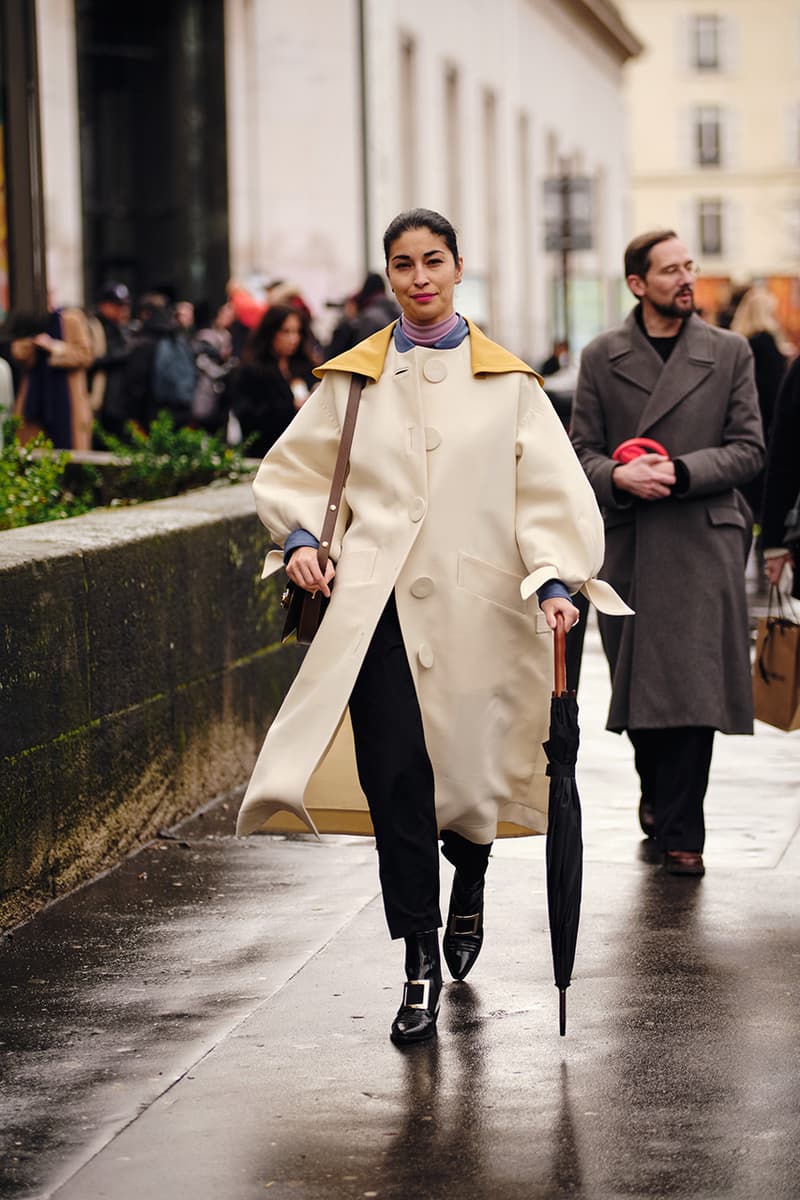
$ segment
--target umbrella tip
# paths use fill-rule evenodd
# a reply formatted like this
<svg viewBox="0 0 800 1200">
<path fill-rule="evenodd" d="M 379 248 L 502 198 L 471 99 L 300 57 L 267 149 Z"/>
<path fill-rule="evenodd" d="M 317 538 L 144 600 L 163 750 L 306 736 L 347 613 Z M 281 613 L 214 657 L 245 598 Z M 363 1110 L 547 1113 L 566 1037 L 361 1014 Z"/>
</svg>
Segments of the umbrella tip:
<svg viewBox="0 0 800 1200">
<path fill-rule="evenodd" d="M 560 1036 L 564 1037 L 566 1033 L 566 989 L 559 989 L 559 1016 Z"/>
</svg>

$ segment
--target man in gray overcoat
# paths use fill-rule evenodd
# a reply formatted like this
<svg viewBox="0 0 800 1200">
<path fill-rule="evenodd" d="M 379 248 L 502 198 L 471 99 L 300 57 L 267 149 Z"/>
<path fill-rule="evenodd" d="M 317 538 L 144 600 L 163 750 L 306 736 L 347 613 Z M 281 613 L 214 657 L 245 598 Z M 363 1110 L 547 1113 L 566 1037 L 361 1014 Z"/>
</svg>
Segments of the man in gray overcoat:
<svg viewBox="0 0 800 1200">
<path fill-rule="evenodd" d="M 640 823 L 664 853 L 665 869 L 678 875 L 703 875 L 704 807 L 714 732 L 751 734 L 753 719 L 744 569 L 752 532 L 752 514 L 738 489 L 756 475 L 763 463 L 764 447 L 751 352 L 744 338 L 706 324 L 694 311 L 695 264 L 674 231 L 658 231 L 636 237 L 625 251 L 627 285 L 640 302 L 621 326 L 595 339 L 583 352 L 572 418 L 572 441 L 604 513 L 607 551 L 602 574 L 635 611 L 635 617 L 598 620 L 613 682 L 607 729 L 629 734 L 641 783 Z M 658 445 L 624 462 L 613 456 L 622 442 L 644 436 Z"/>
</svg>

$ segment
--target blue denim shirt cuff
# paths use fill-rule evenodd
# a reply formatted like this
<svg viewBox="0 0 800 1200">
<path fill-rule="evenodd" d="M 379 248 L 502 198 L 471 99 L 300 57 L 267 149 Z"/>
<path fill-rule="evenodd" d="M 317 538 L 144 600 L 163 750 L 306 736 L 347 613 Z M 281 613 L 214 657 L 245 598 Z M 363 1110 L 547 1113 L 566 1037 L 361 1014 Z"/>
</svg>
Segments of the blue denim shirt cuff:
<svg viewBox="0 0 800 1200">
<path fill-rule="evenodd" d="M 310 546 L 316 549 L 319 545 L 319 541 L 313 534 L 303 529 L 298 529 L 289 534 L 284 545 L 284 565 L 287 564 L 294 550 L 302 546 Z"/>
<path fill-rule="evenodd" d="M 557 579 L 551 579 L 536 590 L 537 597 L 540 604 L 545 600 L 557 598 L 571 599 L 570 593 L 561 580 Z"/>
</svg>

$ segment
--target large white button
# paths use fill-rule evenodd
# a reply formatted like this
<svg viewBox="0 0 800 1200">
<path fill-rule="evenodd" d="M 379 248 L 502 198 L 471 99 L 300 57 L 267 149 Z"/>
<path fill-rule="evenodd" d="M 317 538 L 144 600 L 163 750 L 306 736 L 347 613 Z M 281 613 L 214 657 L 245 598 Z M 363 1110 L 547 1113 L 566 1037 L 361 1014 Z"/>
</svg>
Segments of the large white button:
<svg viewBox="0 0 800 1200">
<path fill-rule="evenodd" d="M 432 358 L 425 362 L 423 369 L 423 375 L 430 383 L 437 383 L 443 381 L 447 375 L 447 368 L 443 360 Z"/>
<path fill-rule="evenodd" d="M 420 497 L 416 497 L 411 503 L 408 510 L 409 516 L 412 522 L 419 522 L 425 514 L 426 506 L 424 499 Z"/>
<path fill-rule="evenodd" d="M 434 585 L 433 580 L 429 577 L 422 576 L 414 580 L 410 588 L 411 594 L 417 598 L 424 598 L 430 595 L 434 589 Z"/>
<path fill-rule="evenodd" d="M 438 430 L 432 427 L 425 427 L 425 440 L 426 450 L 430 451 L 438 447 L 441 442 L 441 435 Z"/>
<path fill-rule="evenodd" d="M 418 661 L 422 667 L 428 669 L 432 667 L 434 662 L 434 653 L 432 648 L 428 643 L 424 643 L 419 646 L 417 653 Z"/>
</svg>

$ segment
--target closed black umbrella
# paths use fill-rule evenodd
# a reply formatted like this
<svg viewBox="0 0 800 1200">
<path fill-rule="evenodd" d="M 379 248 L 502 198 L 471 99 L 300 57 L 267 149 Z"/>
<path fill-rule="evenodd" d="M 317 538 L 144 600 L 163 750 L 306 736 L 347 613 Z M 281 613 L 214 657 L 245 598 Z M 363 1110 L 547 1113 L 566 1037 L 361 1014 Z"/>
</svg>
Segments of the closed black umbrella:
<svg viewBox="0 0 800 1200">
<path fill-rule="evenodd" d="M 559 991 L 560 1036 L 566 1033 L 566 993 L 574 963 L 581 901 L 583 852 L 580 802 L 575 777 L 579 740 L 578 707 L 575 693 L 566 691 L 565 655 L 566 639 L 563 616 L 558 614 L 554 639 L 555 686 L 551 701 L 549 738 L 544 747 L 549 763 L 547 772 L 550 778 L 548 825 L 546 852 L 548 908 L 555 981 Z"/>
</svg>

